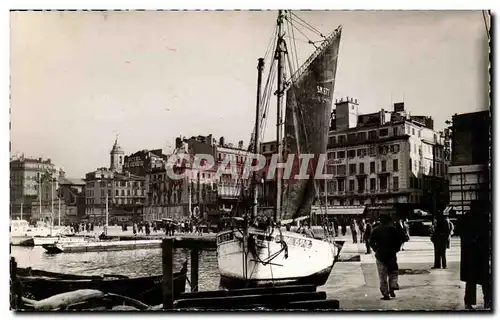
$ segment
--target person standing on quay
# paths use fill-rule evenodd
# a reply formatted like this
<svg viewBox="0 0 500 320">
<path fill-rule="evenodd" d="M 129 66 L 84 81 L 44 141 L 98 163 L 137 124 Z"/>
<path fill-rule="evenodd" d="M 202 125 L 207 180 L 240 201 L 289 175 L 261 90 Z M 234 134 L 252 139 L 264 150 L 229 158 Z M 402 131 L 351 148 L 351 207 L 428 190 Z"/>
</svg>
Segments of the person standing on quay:
<svg viewBox="0 0 500 320">
<path fill-rule="evenodd" d="M 450 235 L 450 231 L 449 226 L 442 214 L 436 218 L 434 227 L 431 236 L 431 240 L 434 246 L 434 264 L 433 269 L 438 269 L 440 268 L 447 269 L 446 252 L 448 241 Z"/>
<path fill-rule="evenodd" d="M 370 245 L 375 251 L 376 262 L 380 283 L 380 290 L 382 294 L 382 300 L 390 300 L 392 296 L 393 298 L 396 297 L 394 291 L 399 289 L 398 280 L 398 274 L 397 253 L 400 249 L 402 244 L 402 240 L 397 230 L 392 223 L 390 216 L 386 215 L 381 215 L 379 218 L 380 224 L 375 228 L 373 230 L 369 241 Z"/>
<path fill-rule="evenodd" d="M 492 243 L 491 232 L 491 222 L 489 219 L 489 209 L 486 203 L 482 203 L 474 200 L 471 204 L 471 210 L 467 212 L 461 218 L 459 232 L 461 240 L 460 279 L 460 280 L 466 283 L 464 301 L 466 309 L 472 309 L 476 302 L 476 285 L 481 284 L 483 293 L 484 308 L 490 309 L 492 305 L 492 285 L 491 252 Z"/>
<path fill-rule="evenodd" d="M 372 230 L 372 225 L 370 220 L 367 220 L 365 227 L 363 240 L 365 241 L 366 249 L 366 254 L 371 254 L 371 248 L 369 242 L 371 236 Z"/>
<path fill-rule="evenodd" d="M 365 226 L 366 225 L 365 220 L 363 217 L 360 221 L 358 226 L 359 226 L 360 237 L 360 241 L 361 243 L 365 242 L 364 238 Z"/>
<path fill-rule="evenodd" d="M 352 219 L 351 222 L 350 227 L 353 240 L 353 243 L 357 243 L 357 236 L 356 223 L 354 219 Z"/>
</svg>

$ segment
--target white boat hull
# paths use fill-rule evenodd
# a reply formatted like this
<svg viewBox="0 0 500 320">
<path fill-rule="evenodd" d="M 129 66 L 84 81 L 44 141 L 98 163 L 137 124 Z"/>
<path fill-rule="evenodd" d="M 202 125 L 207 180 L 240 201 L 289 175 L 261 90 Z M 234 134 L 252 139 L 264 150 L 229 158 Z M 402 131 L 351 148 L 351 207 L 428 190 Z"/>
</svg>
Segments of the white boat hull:
<svg viewBox="0 0 500 320">
<path fill-rule="evenodd" d="M 126 250 L 145 249 L 150 249 L 161 248 L 162 240 L 158 239 L 159 240 L 141 240 L 119 241 L 100 241 L 81 243 L 70 243 L 64 244 L 60 243 L 52 244 L 44 244 L 43 246 L 46 251 L 50 253 L 68 253 L 91 252 L 116 251 Z"/>
<path fill-rule="evenodd" d="M 226 287 L 256 286 L 271 285 L 307 284 L 322 285 L 326 282 L 333 266 L 338 250 L 334 244 L 327 241 L 314 239 L 292 232 L 275 230 L 271 235 L 272 239 L 263 239 L 266 235 L 264 231 L 253 228 L 249 228 L 249 237 L 257 238 L 254 251 L 248 249 L 248 241 L 243 241 L 243 234 L 239 231 L 227 231 L 217 234 L 217 254 L 219 271 L 221 275 L 222 285 Z M 279 240 L 281 237 L 286 244 L 286 251 Z M 246 271 L 244 267 L 244 257 L 246 257 Z M 273 259 L 269 258 L 275 255 Z"/>
<path fill-rule="evenodd" d="M 64 244 L 81 243 L 85 243 L 89 241 L 89 240 L 83 237 L 34 237 L 33 240 L 33 245 L 36 246 L 40 246 L 46 244 L 57 244 L 55 243 Z"/>
</svg>

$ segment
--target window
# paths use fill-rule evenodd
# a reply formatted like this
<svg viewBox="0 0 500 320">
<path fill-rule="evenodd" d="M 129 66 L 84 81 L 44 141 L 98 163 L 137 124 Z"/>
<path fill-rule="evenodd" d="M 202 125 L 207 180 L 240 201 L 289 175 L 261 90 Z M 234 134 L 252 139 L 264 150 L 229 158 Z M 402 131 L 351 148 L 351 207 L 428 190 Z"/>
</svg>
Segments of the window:
<svg viewBox="0 0 500 320">
<path fill-rule="evenodd" d="M 358 142 L 365 141 L 366 139 L 367 133 L 365 132 L 361 132 L 357 133 L 356 139 Z"/>
<path fill-rule="evenodd" d="M 412 167 L 412 160 L 410 157 L 409 162 L 409 168 L 411 171 Z"/>
<path fill-rule="evenodd" d="M 371 178 L 370 181 L 370 190 L 376 190 L 376 178 Z"/>
<path fill-rule="evenodd" d="M 335 145 L 336 143 L 336 136 L 331 136 L 333 137 L 329 137 L 328 142 L 329 145 Z M 264 145 L 264 150 L 263 150 L 265 153 L 265 147 Z"/>
<path fill-rule="evenodd" d="M 345 159 L 345 151 L 338 151 L 337 154 L 337 159 Z"/>
<path fill-rule="evenodd" d="M 386 190 L 387 188 L 387 176 L 384 176 L 380 178 L 380 189 L 382 190 Z"/>
<path fill-rule="evenodd" d="M 381 172 L 385 172 L 387 171 L 386 168 L 387 170 L 386 165 L 386 160 L 382 160 L 381 163 Z"/>
<path fill-rule="evenodd" d="M 337 168 L 337 175 L 345 175 L 346 173 L 346 166 L 344 165 L 338 165 Z"/>
<path fill-rule="evenodd" d="M 345 189 L 345 180 L 343 179 L 338 179 L 338 190 L 339 192 L 343 192 Z"/>
<path fill-rule="evenodd" d="M 395 172 L 399 171 L 399 168 L 398 159 L 393 159 L 393 171 Z"/>
<path fill-rule="evenodd" d="M 111 195 L 111 189 L 108 189 L 108 197 L 111 197 L 112 193 Z"/>
<path fill-rule="evenodd" d="M 371 162 L 370 163 L 370 173 L 375 173 L 375 162 L 373 161 Z"/>
<path fill-rule="evenodd" d="M 127 190 L 127 196 L 130 196 L 130 190 L 131 189 Z"/>
<path fill-rule="evenodd" d="M 349 150 L 347 151 L 348 157 L 349 158 L 354 158 L 356 155 L 356 150 Z"/>
<path fill-rule="evenodd" d="M 335 159 L 335 152 L 329 152 L 328 155 L 328 159 L 331 160 Z"/>
<path fill-rule="evenodd" d="M 379 154 L 380 154 L 384 155 L 388 153 L 388 146 L 379 146 Z"/>
<path fill-rule="evenodd" d="M 121 193 L 122 198 L 124 195 L 125 197 L 125 192 L 122 188 Z"/>
<path fill-rule="evenodd" d="M 356 174 L 356 164 L 349 164 L 349 174 Z"/>
<path fill-rule="evenodd" d="M 376 156 L 376 148 L 377 147 L 373 146 L 371 148 L 370 146 L 369 152 L 369 156 Z"/>
<path fill-rule="evenodd" d="M 398 127 L 393 127 L 393 136 L 398 136 Z"/>
<path fill-rule="evenodd" d="M 364 193 L 365 189 L 365 184 L 366 180 L 363 176 L 363 178 L 359 178 L 358 181 L 358 192 L 360 193 Z"/>
<path fill-rule="evenodd" d="M 364 167 L 364 163 L 360 163 L 359 166 L 359 172 L 360 174 L 364 174 L 365 172 Z"/>
<path fill-rule="evenodd" d="M 347 141 L 348 143 L 352 143 L 356 142 L 356 134 L 352 133 L 353 134 L 348 134 L 347 137 Z"/>
<path fill-rule="evenodd" d="M 384 137 L 388 136 L 388 129 L 386 128 L 382 129 L 379 130 L 379 135 L 380 137 Z"/>
<path fill-rule="evenodd" d="M 361 148 L 363 149 L 358 149 L 357 152 L 357 156 L 359 157 L 363 157 L 367 155 L 367 149 L 365 148 Z"/>
<path fill-rule="evenodd" d="M 352 191 L 350 192 L 354 191 L 355 187 L 355 181 L 353 180 L 349 180 L 349 191 Z"/>
<path fill-rule="evenodd" d="M 345 144 L 346 140 L 346 136 L 345 135 L 342 135 L 338 136 L 338 143 L 341 144 Z"/>
<path fill-rule="evenodd" d="M 393 144 L 394 149 L 393 153 L 398 153 L 400 150 L 400 146 L 399 144 L 395 144 L 394 146 Z"/>
<path fill-rule="evenodd" d="M 415 135 L 415 130 L 416 129 L 412 128 L 412 135 Z"/>
<path fill-rule="evenodd" d="M 368 132 L 368 139 L 371 140 L 376 140 L 377 138 L 377 131 L 373 130 L 372 130 Z"/>
</svg>

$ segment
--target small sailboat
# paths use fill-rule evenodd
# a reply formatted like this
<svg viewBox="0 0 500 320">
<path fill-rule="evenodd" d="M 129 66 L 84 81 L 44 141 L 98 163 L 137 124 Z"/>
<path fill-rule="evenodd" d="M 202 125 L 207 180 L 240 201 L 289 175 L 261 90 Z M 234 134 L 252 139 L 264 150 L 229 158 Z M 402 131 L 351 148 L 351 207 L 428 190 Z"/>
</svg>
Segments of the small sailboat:
<svg viewBox="0 0 500 320">
<path fill-rule="evenodd" d="M 280 10 L 278 14 L 274 55 L 269 71 L 269 77 L 263 95 L 260 89 L 264 59 L 259 59 L 258 69 L 257 104 L 255 127 L 250 144 L 254 153 L 259 154 L 261 131 L 269 103 L 265 99 L 270 97 L 273 91 L 271 83 L 277 74 L 277 125 L 275 153 L 280 157 L 280 163 L 291 154 L 308 154 L 314 156 L 314 161 L 310 161 L 307 172 L 312 174 L 311 178 L 302 180 L 284 181 L 279 172 L 275 179 L 273 216 L 269 216 L 269 211 L 259 207 L 257 182 L 259 178 L 255 173 L 252 179 L 253 208 L 250 215 L 246 214 L 234 220 L 232 227 L 217 234 L 217 254 L 221 283 L 224 287 L 231 288 L 273 285 L 305 284 L 322 285 L 326 283 L 340 250 L 339 246 L 335 244 L 328 222 L 322 221 L 326 238 L 320 239 L 286 230 L 282 227 L 310 217 L 312 205 L 319 195 L 314 174 L 317 168 L 323 169 L 320 159 L 326 152 L 341 32 L 341 26 L 324 38 L 319 46 L 300 68 L 293 70 L 293 46 L 286 46 L 284 21 L 292 21 L 294 13 Z M 284 62 L 288 62 L 290 76 L 286 79 Z M 283 122 L 283 100 L 286 93 L 286 105 Z M 300 173 L 292 169 L 292 175 Z"/>
</svg>

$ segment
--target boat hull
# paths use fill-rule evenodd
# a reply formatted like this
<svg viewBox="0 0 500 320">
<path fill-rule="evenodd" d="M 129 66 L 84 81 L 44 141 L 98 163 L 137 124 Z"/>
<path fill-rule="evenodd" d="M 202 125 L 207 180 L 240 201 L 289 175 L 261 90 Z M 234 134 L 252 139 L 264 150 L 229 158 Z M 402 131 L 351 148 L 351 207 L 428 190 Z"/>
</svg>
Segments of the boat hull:
<svg viewBox="0 0 500 320">
<path fill-rule="evenodd" d="M 42 300 L 57 294 L 82 289 L 93 289 L 102 291 L 106 293 L 111 293 L 123 295 L 140 301 L 150 305 L 157 305 L 162 303 L 162 288 L 163 276 L 159 275 L 131 278 L 120 276 L 111 276 L 107 277 L 93 276 L 84 276 L 65 274 L 18 268 L 17 271 L 17 277 L 21 280 L 23 295 L 28 298 L 38 300 Z M 174 299 L 177 299 L 181 293 L 185 292 L 187 269 L 174 273 Z"/>
<path fill-rule="evenodd" d="M 146 249 L 150 249 L 161 248 L 162 240 L 139 240 L 135 241 L 129 240 L 131 241 L 100 241 L 83 243 L 63 244 L 58 243 L 52 244 L 45 244 L 41 246 L 49 253 L 55 254 L 58 253 L 67 253 L 90 252 L 117 251 L 125 250 Z"/>
<path fill-rule="evenodd" d="M 338 250 L 335 245 L 327 241 L 310 238 L 296 233 L 276 230 L 270 237 L 264 231 L 250 228 L 248 237 L 258 240 L 243 240 L 243 236 L 240 231 L 228 231 L 219 233 L 217 237 L 217 254 L 219 271 L 221 275 L 221 285 L 228 288 L 249 287 L 276 285 L 309 284 L 319 286 L 325 284 L 334 265 Z M 286 245 L 281 244 L 279 239 L 283 239 Z M 246 259 L 246 271 L 243 263 Z M 256 249 L 251 250 L 252 246 Z"/>
</svg>

